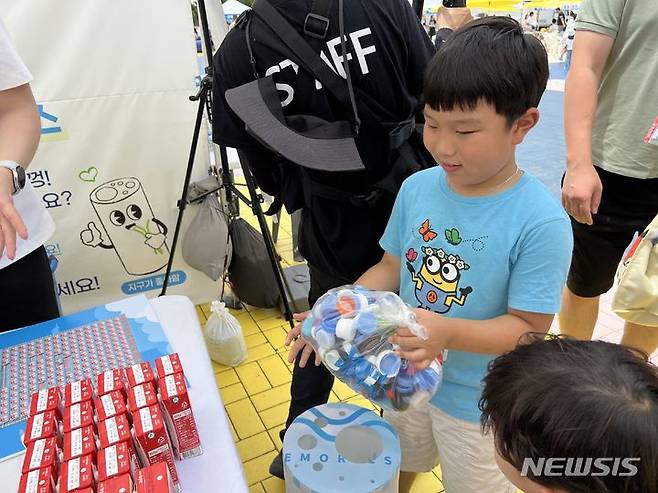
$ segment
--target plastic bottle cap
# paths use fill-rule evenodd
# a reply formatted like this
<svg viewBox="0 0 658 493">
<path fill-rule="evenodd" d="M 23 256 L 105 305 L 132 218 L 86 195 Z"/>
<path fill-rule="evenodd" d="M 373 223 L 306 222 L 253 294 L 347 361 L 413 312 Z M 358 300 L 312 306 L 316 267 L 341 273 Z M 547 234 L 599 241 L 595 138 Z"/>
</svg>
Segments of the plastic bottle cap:
<svg viewBox="0 0 658 493">
<path fill-rule="evenodd" d="M 355 293 L 355 295 L 358 301 L 357 302 L 357 309 L 361 310 L 362 309 L 368 306 L 368 300 L 367 296 L 361 293 Z"/>
<path fill-rule="evenodd" d="M 337 350 L 329 350 L 322 354 L 322 360 L 324 361 L 325 365 L 332 369 L 337 371 L 342 365 L 343 362 Z"/>
<path fill-rule="evenodd" d="M 314 322 L 313 317 L 307 317 L 302 324 L 302 328 L 301 332 L 303 337 L 308 340 L 309 338 L 313 337 L 315 328 L 314 326 Z"/>
<path fill-rule="evenodd" d="M 349 342 L 345 342 L 342 346 L 343 350 L 348 356 L 351 359 L 356 358 L 354 357 L 358 356 L 358 352 L 354 346 L 350 343 Z"/>
<path fill-rule="evenodd" d="M 399 372 L 401 365 L 401 358 L 391 350 L 385 350 L 380 353 L 377 357 L 376 366 L 380 372 L 388 377 L 392 377 L 396 376 Z"/>
<path fill-rule="evenodd" d="M 367 361 L 374 366 L 376 366 L 377 362 L 377 360 L 376 355 L 371 354 L 366 356 L 365 357 L 366 361 Z"/>
<path fill-rule="evenodd" d="M 370 312 L 364 312 L 359 315 L 355 320 L 356 324 L 356 330 L 359 334 L 368 335 L 372 334 L 376 332 L 378 328 L 378 320 L 374 313 Z"/>
<path fill-rule="evenodd" d="M 372 386 L 376 384 L 380 376 L 380 372 L 375 368 L 373 367 L 369 374 L 368 374 L 364 380 L 364 384 L 368 386 Z"/>
<path fill-rule="evenodd" d="M 336 324 L 335 328 L 335 332 L 336 336 L 346 341 L 351 342 L 354 338 L 356 334 L 356 325 L 354 319 L 344 318 L 340 318 Z"/>
<path fill-rule="evenodd" d="M 314 337 L 320 348 L 327 349 L 332 348 L 335 343 L 335 339 L 334 335 L 327 331 L 320 328 L 315 330 L 315 334 Z"/>
</svg>

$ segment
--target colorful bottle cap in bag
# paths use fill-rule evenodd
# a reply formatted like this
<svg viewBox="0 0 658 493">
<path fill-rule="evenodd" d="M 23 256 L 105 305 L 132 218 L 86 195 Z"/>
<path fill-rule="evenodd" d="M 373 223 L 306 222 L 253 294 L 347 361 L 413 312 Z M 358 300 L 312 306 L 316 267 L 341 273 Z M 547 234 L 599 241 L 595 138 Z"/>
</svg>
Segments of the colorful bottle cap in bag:
<svg viewBox="0 0 658 493">
<path fill-rule="evenodd" d="M 314 324 L 317 319 L 311 316 L 312 317 L 308 317 L 303 321 L 301 329 L 302 335 L 304 339 L 309 340 L 313 337 L 312 332 L 314 328 Z"/>
<path fill-rule="evenodd" d="M 335 343 L 335 336 L 331 333 L 321 328 L 314 328 L 312 332 L 313 332 L 313 337 L 321 349 L 329 349 L 333 347 Z"/>
<path fill-rule="evenodd" d="M 326 294 L 320 302 L 320 303 L 313 308 L 313 313 L 314 317 L 320 320 L 336 319 L 340 317 L 336 307 L 337 301 L 337 297 L 333 294 Z"/>
<path fill-rule="evenodd" d="M 359 357 L 359 353 L 357 348 L 352 344 L 349 342 L 345 342 L 342 346 L 342 351 L 344 351 L 349 359 L 353 359 Z"/>
<path fill-rule="evenodd" d="M 385 375 L 389 378 L 395 377 L 399 373 L 401 365 L 401 358 L 392 350 L 388 349 L 381 352 L 377 355 L 376 360 L 376 366 L 381 373 Z"/>
<path fill-rule="evenodd" d="M 365 382 L 365 381 L 374 369 L 376 372 L 376 369 L 370 362 L 365 359 L 361 359 L 355 362 L 355 377 L 360 381 Z"/>
<path fill-rule="evenodd" d="M 344 362 L 337 350 L 330 350 L 322 353 L 322 358 L 326 366 L 335 371 L 337 371 L 342 367 Z"/>
<path fill-rule="evenodd" d="M 379 382 L 383 375 L 379 371 L 376 367 L 371 365 L 370 370 L 368 374 L 364 380 L 364 384 L 370 387 L 375 386 Z"/>
<path fill-rule="evenodd" d="M 337 321 L 335 328 L 335 332 L 336 336 L 344 340 L 349 342 L 353 340 L 356 334 L 357 328 L 356 323 L 356 319 L 342 318 Z"/>
<path fill-rule="evenodd" d="M 354 317 L 357 313 L 368 305 L 368 299 L 364 294 L 345 289 L 338 292 L 336 306 L 337 311 L 344 317 Z"/>
<path fill-rule="evenodd" d="M 372 312 L 365 312 L 357 316 L 354 321 L 356 328 L 356 332 L 363 335 L 370 335 L 378 331 L 378 327 L 379 323 L 378 317 Z"/>
</svg>

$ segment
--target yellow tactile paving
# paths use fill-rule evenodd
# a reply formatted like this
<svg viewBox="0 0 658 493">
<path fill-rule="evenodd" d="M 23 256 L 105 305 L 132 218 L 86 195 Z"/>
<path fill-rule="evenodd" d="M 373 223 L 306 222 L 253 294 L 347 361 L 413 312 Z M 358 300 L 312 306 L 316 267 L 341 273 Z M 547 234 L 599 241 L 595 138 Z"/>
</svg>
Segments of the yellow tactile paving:
<svg viewBox="0 0 658 493">
<path fill-rule="evenodd" d="M 257 411 L 261 411 L 275 406 L 282 403 L 287 403 L 290 399 L 290 387 L 287 383 L 263 392 L 249 396 Z"/>
<path fill-rule="evenodd" d="M 266 390 L 272 387 L 270 384 L 258 362 L 253 362 L 240 365 L 235 369 L 242 383 L 246 388 L 249 395 L 258 393 Z"/>
<path fill-rule="evenodd" d="M 251 460 L 275 449 L 275 447 L 267 432 L 263 430 L 263 432 L 246 439 L 240 441 L 236 443 L 239 454 L 243 462 Z"/>
<path fill-rule="evenodd" d="M 270 429 L 279 426 L 283 426 L 286 420 L 289 408 L 289 404 L 286 402 L 262 411 L 259 414 L 259 415 L 266 428 Z"/>
<path fill-rule="evenodd" d="M 284 318 L 280 316 L 272 317 L 258 321 L 258 324 L 261 330 L 266 331 L 270 329 L 284 327 L 288 325 L 288 324 Z"/>
<path fill-rule="evenodd" d="M 259 331 L 259 332 L 255 333 L 251 335 L 245 336 L 245 340 L 247 349 L 250 349 L 268 342 L 267 339 L 263 333 Z"/>
<path fill-rule="evenodd" d="M 285 493 L 285 483 L 277 478 L 272 477 L 267 479 L 261 483 L 264 488 L 266 493 Z"/>
<path fill-rule="evenodd" d="M 268 430 L 268 435 L 269 433 L 270 437 L 275 445 L 276 449 L 279 450 L 282 448 L 282 442 L 279 435 L 280 429 L 280 427 L 276 428 L 275 428 Z"/>
<path fill-rule="evenodd" d="M 277 350 L 283 348 L 285 343 L 285 339 L 288 332 L 283 326 L 278 326 L 273 328 L 263 331 L 263 333 L 269 343 Z"/>
<path fill-rule="evenodd" d="M 292 377 L 291 372 L 287 365 L 283 363 L 279 355 L 275 354 L 261 359 L 258 362 L 267 379 L 271 384 L 274 387 L 290 382 Z"/>
<path fill-rule="evenodd" d="M 428 472 L 419 475 L 416 479 L 412 488 L 412 493 L 438 493 L 443 492 L 443 486 L 441 482 L 436 475 L 432 472 Z"/>
<path fill-rule="evenodd" d="M 283 481 L 269 475 L 269 465 L 282 445 L 279 436 L 279 432 L 287 417 L 290 398 L 290 383 L 292 376 L 292 365 L 287 362 L 288 349 L 283 346 L 288 326 L 278 309 L 263 309 L 247 306 L 242 310 L 229 310 L 241 325 L 248 349 L 248 358 L 234 369 L 214 362 L 215 377 L 229 418 L 231 432 L 244 466 L 250 493 L 282 493 L 286 491 Z M 289 217 L 282 218 L 277 249 L 285 264 L 296 265 L 292 258 L 292 246 Z M 346 401 L 374 409 L 371 403 L 337 380 L 330 398 L 330 402 Z M 442 491 L 436 471 L 423 476 L 420 490 L 417 486 L 414 491 L 426 493 Z M 197 306 L 197 313 L 203 325 L 211 315 L 210 303 Z"/>
<path fill-rule="evenodd" d="M 224 404 L 228 404 L 249 397 L 244 387 L 241 383 L 237 383 L 232 385 L 226 386 L 220 389 L 222 400 Z"/>
<path fill-rule="evenodd" d="M 251 460 L 244 462 L 244 468 L 248 483 L 251 485 L 258 482 L 265 480 L 271 477 L 269 473 L 269 465 L 276 455 L 278 453 L 274 450 Z"/>
<path fill-rule="evenodd" d="M 226 410 L 231 421 L 239 438 L 244 439 L 266 430 L 250 399 L 246 398 L 230 404 L 225 405 Z"/>
<path fill-rule="evenodd" d="M 265 493 L 266 491 L 262 485 L 262 483 L 255 483 L 255 484 L 249 487 L 249 493 Z"/>
<path fill-rule="evenodd" d="M 215 373 L 215 378 L 220 388 L 226 387 L 240 382 L 239 378 L 237 374 L 234 369 L 230 369 L 225 371 Z"/>
</svg>

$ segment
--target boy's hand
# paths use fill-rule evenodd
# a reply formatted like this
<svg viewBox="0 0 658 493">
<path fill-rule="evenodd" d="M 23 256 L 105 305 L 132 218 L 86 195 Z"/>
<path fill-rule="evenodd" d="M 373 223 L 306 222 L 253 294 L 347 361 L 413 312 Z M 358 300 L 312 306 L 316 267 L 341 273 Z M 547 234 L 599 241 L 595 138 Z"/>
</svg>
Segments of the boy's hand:
<svg viewBox="0 0 658 493">
<path fill-rule="evenodd" d="M 301 336 L 301 327 L 302 323 L 309 315 L 311 311 L 305 311 L 307 312 L 293 314 L 293 319 L 298 322 L 289 332 L 285 340 L 286 347 L 293 343 L 288 355 L 288 362 L 293 363 L 301 350 L 302 352 L 299 362 L 299 367 L 304 368 L 310 356 L 314 351 L 314 347 Z M 315 365 L 318 366 L 322 363 L 319 354 L 315 353 Z"/>
<path fill-rule="evenodd" d="M 396 344 L 401 348 L 397 351 L 401 357 L 413 363 L 416 368 L 420 370 L 427 368 L 436 358 L 440 356 L 447 345 L 449 338 L 449 319 L 430 311 L 418 308 L 413 310 L 418 324 L 424 327 L 427 331 L 428 339 L 424 340 L 416 336 L 406 327 L 400 327 L 390 339 L 393 344 Z"/>
</svg>

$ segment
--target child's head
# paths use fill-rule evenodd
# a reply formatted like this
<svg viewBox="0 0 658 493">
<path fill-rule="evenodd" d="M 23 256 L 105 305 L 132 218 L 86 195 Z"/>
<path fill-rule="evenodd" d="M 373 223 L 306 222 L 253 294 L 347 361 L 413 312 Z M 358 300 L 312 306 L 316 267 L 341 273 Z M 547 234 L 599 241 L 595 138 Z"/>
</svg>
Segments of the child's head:
<svg viewBox="0 0 658 493">
<path fill-rule="evenodd" d="M 553 337 L 537 339 L 497 358 L 490 364 L 480 405 L 483 412 L 482 422 L 485 431 L 493 431 L 498 463 L 501 469 L 512 482 L 527 493 L 658 493 L 658 369 L 638 353 L 626 347 L 601 341 L 581 341 Z"/>
<path fill-rule="evenodd" d="M 525 35 L 519 24 L 511 18 L 492 16 L 472 21 L 454 32 L 442 46 L 430 63 L 425 76 L 424 87 L 426 125 L 424 133 L 424 141 L 427 148 L 448 173 L 452 183 L 465 188 L 490 185 L 501 181 L 510 170 L 515 170 L 514 150 L 539 119 L 538 105 L 548 80 L 548 58 L 542 43 L 531 35 Z"/>
</svg>

